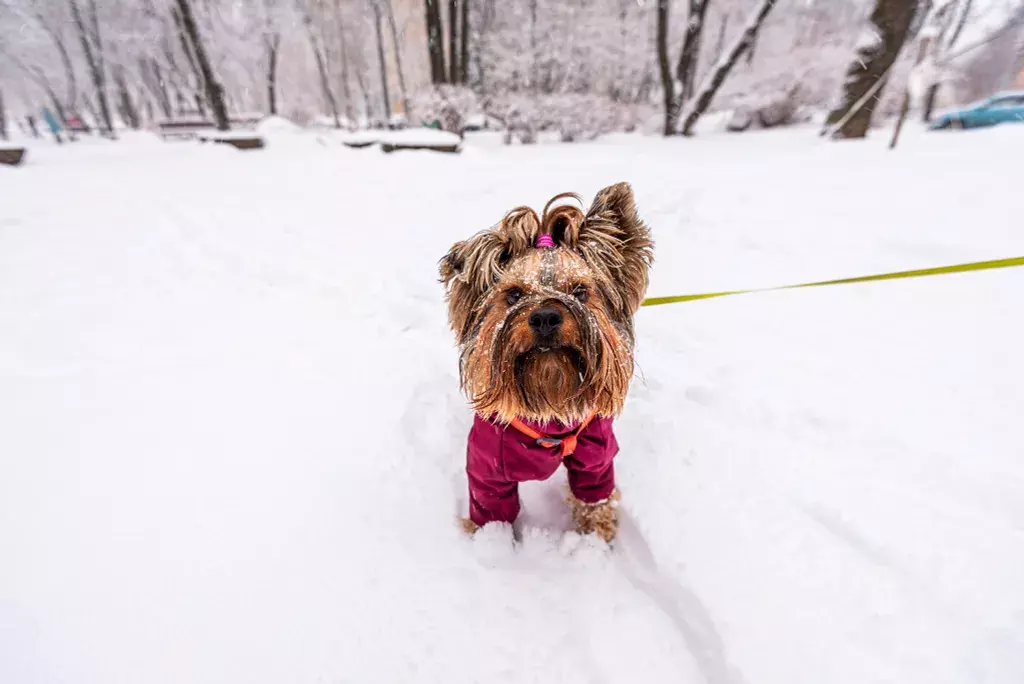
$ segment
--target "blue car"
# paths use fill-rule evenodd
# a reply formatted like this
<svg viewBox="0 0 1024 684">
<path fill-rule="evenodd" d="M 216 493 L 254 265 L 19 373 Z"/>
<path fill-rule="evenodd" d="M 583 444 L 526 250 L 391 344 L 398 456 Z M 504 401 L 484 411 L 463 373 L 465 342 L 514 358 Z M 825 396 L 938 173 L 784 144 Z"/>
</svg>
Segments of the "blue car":
<svg viewBox="0 0 1024 684">
<path fill-rule="evenodd" d="M 960 109 L 947 111 L 933 121 L 929 126 L 929 130 L 954 129 L 962 129 L 986 127 L 1009 122 L 1024 123 L 1024 89 L 999 93 L 987 99 Z"/>
</svg>

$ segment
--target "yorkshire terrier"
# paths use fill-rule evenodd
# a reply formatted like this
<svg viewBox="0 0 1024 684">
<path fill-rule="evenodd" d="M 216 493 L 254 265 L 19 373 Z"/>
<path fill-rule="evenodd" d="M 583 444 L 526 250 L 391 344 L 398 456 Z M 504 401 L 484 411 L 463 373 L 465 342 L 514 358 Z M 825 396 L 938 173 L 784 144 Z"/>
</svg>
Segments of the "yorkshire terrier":
<svg viewBox="0 0 1024 684">
<path fill-rule="evenodd" d="M 469 437 L 467 455 L 470 508 L 465 526 L 470 532 L 492 521 L 513 523 L 519 512 L 518 482 L 548 479 L 562 463 L 567 467 L 573 520 L 580 534 L 595 533 L 610 542 L 618 531 L 618 492 L 615 486 L 613 461 L 618 449 L 611 422 L 621 412 L 633 373 L 634 317 L 646 291 L 654 249 L 649 230 L 637 214 L 630 184 L 620 183 L 599 191 L 587 213 L 563 200 L 581 200 L 570 192 L 551 199 L 540 216 L 527 206 L 513 209 L 495 226 L 453 246 L 440 263 L 450 323 L 460 349 L 460 382 L 476 413 Z"/>
</svg>

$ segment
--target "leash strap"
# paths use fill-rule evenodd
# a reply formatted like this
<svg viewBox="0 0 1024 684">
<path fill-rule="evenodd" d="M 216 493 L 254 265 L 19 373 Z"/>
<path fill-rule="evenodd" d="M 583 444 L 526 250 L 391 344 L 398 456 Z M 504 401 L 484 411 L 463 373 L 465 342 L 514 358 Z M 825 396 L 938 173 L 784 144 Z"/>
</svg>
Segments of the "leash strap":
<svg viewBox="0 0 1024 684">
<path fill-rule="evenodd" d="M 517 418 L 513 419 L 509 424 L 522 433 L 535 440 L 538 445 L 547 448 L 561 447 L 561 457 L 564 458 L 574 453 L 578 442 L 578 438 L 581 433 L 593 419 L 594 415 L 590 414 L 573 433 L 563 438 L 552 437 L 536 430 Z"/>
<path fill-rule="evenodd" d="M 1024 265 L 1024 257 L 1002 259 L 974 262 L 952 265 L 863 276 L 774 287 L 671 296 L 646 298 L 640 306 L 651 306 L 744 294 L 836 285 L 881 281 L 975 271 L 1006 268 Z"/>
</svg>

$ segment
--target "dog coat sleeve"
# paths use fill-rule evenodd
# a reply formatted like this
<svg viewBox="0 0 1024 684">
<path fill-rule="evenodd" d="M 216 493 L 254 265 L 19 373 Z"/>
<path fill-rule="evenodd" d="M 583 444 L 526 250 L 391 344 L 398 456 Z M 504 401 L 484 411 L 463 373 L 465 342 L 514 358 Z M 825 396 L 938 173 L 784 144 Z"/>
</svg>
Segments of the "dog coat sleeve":
<svg viewBox="0 0 1024 684">
<path fill-rule="evenodd" d="M 603 417 L 593 419 L 579 436 L 578 442 L 575 452 L 564 459 L 564 463 L 567 469 L 569 486 L 574 496 L 585 503 L 595 503 L 606 499 L 614 492 L 615 484 L 613 459 L 618 452 L 618 446 L 612 428 L 612 419 Z"/>
<path fill-rule="evenodd" d="M 496 521 L 512 523 L 518 515 L 520 506 L 517 483 L 505 473 L 502 433 L 502 428 L 476 416 L 470 432 L 467 450 L 467 472 L 470 502 L 470 519 L 479 526 Z"/>
</svg>

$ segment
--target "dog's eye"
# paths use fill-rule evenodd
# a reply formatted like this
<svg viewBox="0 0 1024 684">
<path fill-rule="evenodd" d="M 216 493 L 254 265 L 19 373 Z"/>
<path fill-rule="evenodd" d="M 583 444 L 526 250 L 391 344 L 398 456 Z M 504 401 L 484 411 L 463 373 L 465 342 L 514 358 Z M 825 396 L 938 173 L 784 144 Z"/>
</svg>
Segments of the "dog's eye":
<svg viewBox="0 0 1024 684">
<path fill-rule="evenodd" d="M 506 300 L 509 306 L 516 304 L 522 296 L 522 291 L 518 288 L 510 288 L 506 293 Z"/>
<path fill-rule="evenodd" d="M 587 302 L 589 295 L 587 288 L 583 285 L 577 285 L 572 289 L 572 294 L 576 299 L 582 303 Z"/>
</svg>

